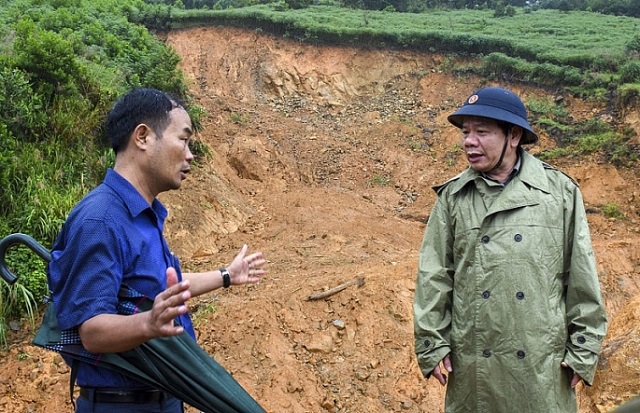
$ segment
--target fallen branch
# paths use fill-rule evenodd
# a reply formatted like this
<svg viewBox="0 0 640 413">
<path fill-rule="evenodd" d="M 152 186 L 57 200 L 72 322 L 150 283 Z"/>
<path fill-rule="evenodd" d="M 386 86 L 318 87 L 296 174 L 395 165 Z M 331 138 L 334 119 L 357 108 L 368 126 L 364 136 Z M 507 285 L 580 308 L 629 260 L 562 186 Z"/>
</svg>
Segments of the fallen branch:
<svg viewBox="0 0 640 413">
<path fill-rule="evenodd" d="M 345 289 L 350 286 L 355 285 L 361 287 L 364 283 L 364 277 L 358 277 L 352 280 L 351 280 L 331 289 L 318 293 L 313 294 L 309 296 L 308 300 L 317 300 L 326 298 L 331 296 Z"/>
</svg>

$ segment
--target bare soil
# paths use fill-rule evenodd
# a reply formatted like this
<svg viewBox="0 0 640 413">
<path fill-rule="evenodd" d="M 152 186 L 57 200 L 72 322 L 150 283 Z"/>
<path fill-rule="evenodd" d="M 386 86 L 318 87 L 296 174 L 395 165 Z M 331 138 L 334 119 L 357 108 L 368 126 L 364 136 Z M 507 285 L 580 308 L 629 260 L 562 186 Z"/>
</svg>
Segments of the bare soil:
<svg viewBox="0 0 640 413">
<path fill-rule="evenodd" d="M 443 387 L 421 377 L 413 352 L 412 306 L 418 253 L 426 221 L 436 196 L 431 188 L 467 167 L 458 148 L 459 133 L 445 119 L 474 89 L 492 82 L 470 76 L 456 77 L 441 71 L 445 56 L 404 51 L 312 46 L 251 31 L 225 28 L 198 28 L 162 34 L 183 58 L 182 65 L 197 103 L 208 110 L 198 139 L 212 149 L 209 156 L 200 157 L 193 173 L 180 190 L 160 195 L 170 211 L 166 235 L 186 270 L 214 269 L 229 262 L 244 243 L 266 255 L 268 272 L 259 285 L 222 290 L 190 302 L 200 344 L 214 357 L 271 413 L 372 412 L 443 412 Z M 580 413 L 602 413 L 639 392 L 640 364 L 637 357 L 640 340 L 640 283 L 636 275 L 640 264 L 639 175 L 634 169 L 613 167 L 597 157 L 558 160 L 555 164 L 580 184 L 588 212 L 602 289 L 611 324 L 595 386 L 578 389 Z M 26 327 L 10 336 L 10 348 L 0 354 L 0 412 L 71 412 L 68 391 L 69 370 L 59 356 L 30 345 L 31 331 Z M 568 112 L 577 120 L 593 117 L 612 118 L 605 105 L 564 97 Z M 326 299 L 309 300 L 310 296 L 359 277 L 365 279 L 362 286 L 352 285 Z M 548 91 L 529 86 L 502 84 L 520 94 L 524 100 L 550 96 Z M 629 107 L 620 125 L 640 130 L 640 113 Z M 607 219 L 601 210 L 614 202 L 625 215 L 625 219 Z M 541 143 L 529 149 L 533 153 L 555 145 L 553 138 L 542 134 Z"/>
</svg>

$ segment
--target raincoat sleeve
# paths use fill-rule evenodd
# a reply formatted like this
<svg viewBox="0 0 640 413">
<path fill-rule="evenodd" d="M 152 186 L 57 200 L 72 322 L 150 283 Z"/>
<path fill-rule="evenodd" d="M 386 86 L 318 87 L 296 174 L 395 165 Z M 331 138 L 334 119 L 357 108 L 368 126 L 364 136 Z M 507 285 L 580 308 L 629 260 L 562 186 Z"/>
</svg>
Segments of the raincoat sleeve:
<svg viewBox="0 0 640 413">
<path fill-rule="evenodd" d="M 567 250 L 565 256 L 570 258 L 570 262 L 565 263 L 566 305 L 568 336 L 564 361 L 580 376 L 587 385 L 591 385 L 595 374 L 599 350 L 606 333 L 607 321 L 601 294 L 594 254 L 591 243 L 587 219 L 583 204 L 582 196 L 577 186 L 573 185 L 565 192 L 569 197 L 566 201 L 566 229 Z"/>
<path fill-rule="evenodd" d="M 453 238 L 453 231 L 445 197 L 439 196 L 428 221 L 423 241 L 419 255 L 418 272 L 414 304 L 414 327 L 415 349 L 419 366 L 424 376 L 428 378 L 432 371 L 450 350 L 449 338 L 451 329 L 453 276 L 454 277 L 452 252 Z"/>
</svg>

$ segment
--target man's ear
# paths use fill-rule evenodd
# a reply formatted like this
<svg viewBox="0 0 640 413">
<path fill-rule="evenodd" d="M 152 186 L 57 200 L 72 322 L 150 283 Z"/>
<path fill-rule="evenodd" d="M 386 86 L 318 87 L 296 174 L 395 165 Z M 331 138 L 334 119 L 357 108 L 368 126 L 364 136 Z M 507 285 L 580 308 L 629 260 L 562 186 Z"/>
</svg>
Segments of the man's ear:
<svg viewBox="0 0 640 413">
<path fill-rule="evenodd" d="M 522 127 L 515 125 L 513 125 L 510 130 L 511 136 L 510 142 L 511 146 L 518 146 L 523 136 L 523 132 L 524 132 Z"/>
<path fill-rule="evenodd" d="M 134 130 L 132 134 L 132 141 L 138 148 L 143 150 L 146 149 L 147 144 L 148 140 L 152 134 L 152 129 L 148 125 L 144 124 L 139 124 Z"/>
</svg>

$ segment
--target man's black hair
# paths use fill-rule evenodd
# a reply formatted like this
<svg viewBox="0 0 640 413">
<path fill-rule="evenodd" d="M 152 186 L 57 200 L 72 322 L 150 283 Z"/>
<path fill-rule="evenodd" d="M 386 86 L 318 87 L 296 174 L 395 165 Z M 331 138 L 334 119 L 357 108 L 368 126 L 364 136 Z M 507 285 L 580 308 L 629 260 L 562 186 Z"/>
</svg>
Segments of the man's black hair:
<svg viewBox="0 0 640 413">
<path fill-rule="evenodd" d="M 186 110 L 184 103 L 179 99 L 165 92 L 149 88 L 136 88 L 121 97 L 114 105 L 107 117 L 105 124 L 105 131 L 110 145 L 116 154 L 125 148 L 131 135 L 137 126 L 143 123 L 147 125 L 161 138 L 164 131 L 170 121 L 169 112 L 176 108 L 182 108 Z"/>
</svg>

